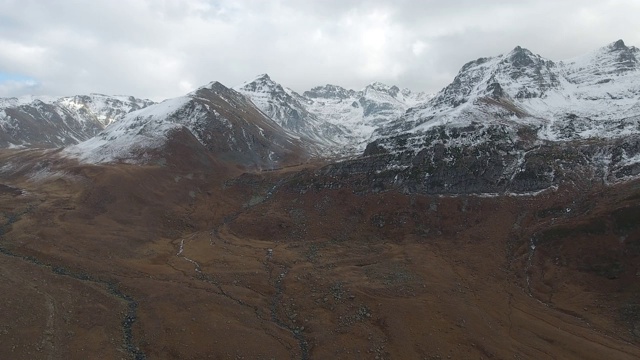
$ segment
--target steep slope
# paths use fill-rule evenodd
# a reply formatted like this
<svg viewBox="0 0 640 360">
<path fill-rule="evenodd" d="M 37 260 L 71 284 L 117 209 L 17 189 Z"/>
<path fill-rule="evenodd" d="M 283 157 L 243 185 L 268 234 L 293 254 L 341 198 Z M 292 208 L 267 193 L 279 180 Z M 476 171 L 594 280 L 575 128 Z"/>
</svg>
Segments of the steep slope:
<svg viewBox="0 0 640 360">
<path fill-rule="evenodd" d="M 0 299 L 3 305 L 1 359 L 61 358 L 134 358 L 224 359 L 228 358 L 329 359 L 337 358 L 434 359 L 545 359 L 551 355 L 564 359 L 638 359 L 640 355 L 640 310 L 637 273 L 640 260 L 640 183 L 636 181 L 613 186 L 563 191 L 532 197 L 444 196 L 406 195 L 394 191 L 362 195 L 347 183 L 343 189 L 316 187 L 300 188 L 313 173 L 284 170 L 226 178 L 216 169 L 176 169 L 172 167 L 75 164 L 56 162 L 60 175 L 35 181 L 0 170 L 0 237 Z M 14 151 L 0 151 L 0 161 L 42 163 L 33 150 Z"/>
<path fill-rule="evenodd" d="M 0 298 L 1 359 L 120 358 L 377 359 L 640 359 L 640 308 L 638 280 L 640 269 L 640 138 L 621 122 L 622 130 L 596 137 L 577 130 L 559 132 L 565 110 L 548 102 L 555 94 L 575 89 L 591 93 L 592 84 L 622 83 L 635 71 L 619 43 L 590 59 L 604 59 L 600 66 L 560 65 L 519 48 L 498 58 L 474 61 L 427 106 L 417 106 L 391 121 L 396 108 L 415 100 L 412 94 L 376 83 L 361 93 L 332 86 L 317 89 L 310 101 L 342 100 L 359 115 L 382 125 L 362 157 L 317 168 L 315 163 L 276 169 L 306 159 L 303 144 L 242 95 L 215 82 L 186 95 L 131 112 L 88 141 L 62 150 L 0 150 Z M 629 99 L 574 99 L 575 92 L 565 101 L 623 104 Z M 617 116 L 616 106 L 599 109 L 604 123 Z M 287 93 L 301 105 L 305 96 Z"/>
<path fill-rule="evenodd" d="M 408 110 L 403 116 L 380 127 L 374 134 L 377 139 L 368 145 L 363 158 L 331 166 L 327 172 L 331 174 L 365 177 L 364 183 L 378 183 L 377 188 L 400 188 L 407 192 L 446 193 L 454 194 L 465 193 L 535 193 L 568 182 L 586 184 L 615 182 L 640 175 L 640 124 L 638 50 L 619 41 L 577 59 L 556 63 L 519 47 L 506 54 L 491 58 L 481 58 L 464 65 L 454 80 L 427 103 Z"/>
<path fill-rule="evenodd" d="M 319 86 L 305 92 L 301 95 L 275 82 L 268 75 L 264 74 L 235 88 L 238 91 L 250 98 L 252 102 L 267 115 L 288 131 L 310 140 L 313 148 L 314 143 L 318 145 L 318 150 L 323 153 L 340 153 L 347 154 L 362 151 L 366 142 L 376 128 L 398 118 L 410 107 L 425 101 L 430 97 L 422 93 L 413 94 L 409 89 L 400 90 L 397 86 L 388 86 L 381 83 L 372 83 L 360 91 L 349 90 L 335 85 Z"/>
<path fill-rule="evenodd" d="M 568 97 L 563 98 L 564 102 L 558 101 L 561 105 L 556 113 L 556 117 L 566 113 L 565 118 L 573 119 L 573 124 L 569 123 L 568 130 L 575 128 L 581 137 L 595 137 L 599 136 L 614 137 L 637 132 L 640 127 L 640 50 L 634 46 L 628 47 L 620 40 L 583 56 L 561 62 L 561 68 L 562 74 L 572 86 Z M 555 114 L 544 114 L 550 116 Z"/>
<path fill-rule="evenodd" d="M 640 102 L 640 67 L 638 63 L 639 49 L 627 46 L 620 40 L 584 56 L 556 63 L 519 46 L 509 53 L 491 58 L 481 58 L 464 65 L 455 79 L 429 102 L 413 109 L 404 117 L 378 132 L 381 136 L 408 130 L 420 131 L 436 125 L 460 122 L 467 123 L 476 116 L 475 112 L 488 102 L 498 107 L 489 112 L 524 123 L 535 125 L 540 138 L 551 140 L 582 139 L 600 137 L 617 137 L 636 132 L 639 128 Z"/>
<path fill-rule="evenodd" d="M 385 125 L 401 116 L 407 109 L 428 100 L 430 96 L 423 93 L 413 93 L 407 89 L 400 90 L 397 86 L 389 86 L 375 81 L 360 91 L 348 90 L 336 85 L 328 85 L 316 87 L 302 94 L 310 100 L 308 104 L 308 110 L 328 122 L 344 127 L 349 136 L 349 147 L 356 151 L 361 151 L 370 139 L 375 129 L 381 126 Z"/>
<path fill-rule="evenodd" d="M 307 109 L 309 101 L 295 92 L 276 83 L 266 74 L 262 74 L 254 79 L 234 88 L 239 92 L 248 97 L 261 111 L 285 129 L 296 135 L 302 136 L 323 148 L 336 146 L 345 142 L 345 130 L 341 127 L 324 121 L 315 114 L 310 113 Z M 314 148 L 314 144 L 309 144 L 309 148 Z"/>
<path fill-rule="evenodd" d="M 169 158 L 173 148 L 179 145 L 183 146 L 185 141 L 190 141 L 196 152 L 206 153 L 221 161 L 246 167 L 273 168 L 302 161 L 307 156 L 299 141 L 285 132 L 275 123 L 256 108 L 247 98 L 217 82 L 213 82 L 185 96 L 168 100 L 131 113 L 93 138 L 77 145 L 65 149 L 65 153 L 90 163 L 122 162 L 163 164 L 167 162 L 180 162 L 180 158 Z"/>
<path fill-rule="evenodd" d="M 140 109 L 152 104 L 151 100 L 143 100 L 132 97 L 91 94 L 56 99 L 52 98 L 10 98 L 0 99 L 0 147 L 58 147 L 70 145 L 86 140 L 95 135 L 107 126 L 132 111 Z"/>
<path fill-rule="evenodd" d="M 72 112 L 80 119 L 94 118 L 106 127 L 133 111 L 139 110 L 156 103 L 150 100 L 136 98 L 132 96 L 111 96 L 99 94 L 91 94 L 89 95 L 79 95 L 61 98 L 55 101 L 56 104 Z"/>
<path fill-rule="evenodd" d="M 29 104 L 6 107 L 0 110 L 0 147 L 12 147 L 16 146 L 31 147 L 59 147 L 74 144 L 89 138 L 103 129 L 103 125 L 95 119 L 77 119 L 72 112 L 59 106 L 38 100 Z"/>
</svg>

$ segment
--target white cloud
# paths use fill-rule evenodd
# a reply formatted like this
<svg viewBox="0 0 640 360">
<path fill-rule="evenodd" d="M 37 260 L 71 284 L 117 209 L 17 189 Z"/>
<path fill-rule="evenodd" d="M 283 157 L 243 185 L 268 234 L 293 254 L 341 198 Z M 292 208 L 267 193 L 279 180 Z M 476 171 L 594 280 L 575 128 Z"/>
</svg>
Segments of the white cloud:
<svg viewBox="0 0 640 360">
<path fill-rule="evenodd" d="M 0 72 L 16 73 L 38 80 L 39 87 L 5 87 L 3 95 L 29 90 L 55 95 L 95 92 L 125 94 L 159 99 L 180 95 L 188 90 L 215 79 L 231 87 L 260 73 L 268 72 L 275 80 L 300 92 L 319 84 L 333 83 L 358 89 L 373 81 L 393 83 L 419 90 L 437 91 L 452 80 L 461 65 L 475 58 L 500 54 L 520 45 L 554 60 L 576 56 L 622 38 L 630 45 L 640 45 L 640 34 L 631 26 L 640 10 L 640 2 L 575 0 L 558 1 L 526 0 L 516 2 L 505 0 L 481 1 L 354 0 L 294 1 L 222 0 L 218 1 L 190 0 L 98 0 L 22 1 L 0 0 Z"/>
<path fill-rule="evenodd" d="M 420 40 L 418 40 L 414 42 L 411 47 L 412 48 L 412 52 L 415 56 L 419 56 L 424 53 L 424 52 L 427 47 L 426 43 Z"/>
<path fill-rule="evenodd" d="M 26 69 L 30 72 L 35 72 L 42 71 L 46 63 L 47 52 L 46 47 L 37 45 L 25 44 L 5 39 L 0 38 L 0 61 L 0 68 L 6 72 L 12 72 Z"/>
<path fill-rule="evenodd" d="M 8 80 L 0 82 L 0 97 L 19 97 L 25 95 L 29 95 L 37 92 L 40 85 L 36 81 L 32 80 Z"/>
</svg>

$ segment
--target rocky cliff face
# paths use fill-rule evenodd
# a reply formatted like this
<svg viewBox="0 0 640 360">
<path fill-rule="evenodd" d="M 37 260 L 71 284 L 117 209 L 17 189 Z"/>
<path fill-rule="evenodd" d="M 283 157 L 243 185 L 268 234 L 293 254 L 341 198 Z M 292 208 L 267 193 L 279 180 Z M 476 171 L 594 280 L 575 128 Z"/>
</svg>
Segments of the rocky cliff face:
<svg viewBox="0 0 640 360">
<path fill-rule="evenodd" d="M 529 141 L 530 129 L 524 127 L 514 133 L 511 127 L 493 125 L 485 126 L 477 123 L 463 128 L 437 127 L 418 136 L 400 136 L 370 143 L 362 157 L 329 165 L 321 170 L 300 189 L 354 187 L 358 192 L 367 193 L 393 190 L 408 193 L 459 195 L 465 194 L 494 195 L 533 195 L 546 190 L 553 190 L 562 185 L 585 187 L 615 183 L 637 177 L 640 173 L 640 135 L 608 142 L 576 140 L 562 143 Z M 386 149 L 391 144 L 397 151 L 392 153 Z"/>
<path fill-rule="evenodd" d="M 640 68 L 638 64 L 638 48 L 628 47 L 620 40 L 593 52 L 577 58 L 556 62 L 544 58 L 518 46 L 509 53 L 490 58 L 481 58 L 464 65 L 452 83 L 436 94 L 432 100 L 411 109 L 401 117 L 376 130 L 375 136 L 392 136 L 404 131 L 422 131 L 436 125 L 447 124 L 451 126 L 464 125 L 485 114 L 493 114 L 496 118 L 509 120 L 533 127 L 541 139 L 556 141 L 604 137 L 613 138 L 636 133 L 640 127 Z M 490 109 L 485 108 L 487 103 L 498 105 Z"/>
<path fill-rule="evenodd" d="M 372 189 L 398 189 L 403 191 L 436 194 L 531 194 L 566 183 L 607 183 L 621 181 L 640 174 L 640 150 L 638 141 L 640 130 L 640 72 L 637 65 L 638 50 L 619 41 L 579 58 L 557 63 L 519 47 L 506 54 L 491 58 L 483 58 L 467 63 L 452 82 L 428 102 L 410 109 L 402 116 L 378 128 L 361 158 L 327 167 L 324 174 L 344 179 L 353 176 L 354 181 L 370 184 Z"/>
</svg>

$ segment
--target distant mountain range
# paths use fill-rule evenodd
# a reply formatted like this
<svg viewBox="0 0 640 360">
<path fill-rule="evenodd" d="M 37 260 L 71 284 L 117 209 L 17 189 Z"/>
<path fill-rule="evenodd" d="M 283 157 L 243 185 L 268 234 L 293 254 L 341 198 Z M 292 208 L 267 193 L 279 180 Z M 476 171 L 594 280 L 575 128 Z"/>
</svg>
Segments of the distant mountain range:
<svg viewBox="0 0 640 360">
<path fill-rule="evenodd" d="M 0 359 L 165 359 L 445 359 L 640 359 L 640 51 L 618 40 L 579 58 L 552 62 L 519 46 L 504 54 L 467 62 L 448 86 L 432 96 L 374 82 L 357 91 L 327 84 L 297 94 L 264 74 L 233 88 L 213 81 L 189 93 L 157 103 L 128 96 L 89 95 L 58 98 L 32 97 L 0 99 L 0 348 Z"/>
<path fill-rule="evenodd" d="M 491 58 L 482 58 L 465 64 L 453 81 L 426 103 L 411 108 L 401 116 L 376 129 L 363 157 L 349 163 L 337 164 L 336 174 L 366 174 L 382 188 L 398 188 L 408 192 L 447 193 L 533 193 L 553 188 L 564 182 L 599 184 L 619 181 L 640 175 L 640 51 L 634 47 L 628 47 L 620 40 L 580 57 L 555 63 L 518 46 L 507 54 Z"/>
<path fill-rule="evenodd" d="M 491 58 L 481 58 L 464 65 L 454 80 L 430 101 L 415 107 L 409 112 L 377 132 L 381 135 L 389 135 L 408 130 L 420 131 L 439 124 L 464 123 L 485 113 L 524 124 L 535 126 L 538 134 L 542 139 L 553 140 L 579 139 L 601 137 L 615 137 L 637 132 L 640 112 L 640 51 L 635 47 L 628 47 L 620 40 L 582 56 L 559 62 L 553 62 L 518 46 L 509 53 Z"/>
<path fill-rule="evenodd" d="M 89 139 L 130 112 L 141 109 L 153 104 L 153 101 L 140 99 L 130 96 L 110 96 L 98 94 L 56 98 L 0 98 L 0 147 L 60 147 L 74 144 Z"/>
<path fill-rule="evenodd" d="M 184 130 L 206 151 L 228 162 L 265 169 L 314 157 L 351 156 L 352 160 L 334 165 L 335 175 L 350 176 L 361 174 L 376 178 L 383 188 L 398 187 L 408 191 L 445 192 L 533 192 L 547 189 L 580 173 L 588 172 L 592 181 L 617 181 L 640 173 L 640 146 L 637 138 L 640 131 L 640 50 L 619 40 L 580 57 L 558 62 L 546 59 L 519 46 L 506 54 L 472 61 L 464 65 L 451 84 L 435 94 L 418 93 L 374 82 L 358 92 L 333 85 L 319 86 L 300 94 L 275 82 L 266 73 L 231 89 L 215 81 L 183 97 L 156 103 L 131 97 L 96 95 L 78 96 L 55 99 L 0 99 L 0 147 L 68 147 L 64 153 L 88 162 L 145 162 L 145 156 L 163 147 L 172 134 Z"/>
<path fill-rule="evenodd" d="M 177 147 L 190 143 L 192 152 L 215 153 L 219 160 L 248 167 L 271 168 L 288 160 L 298 162 L 307 157 L 307 152 L 299 140 L 286 132 L 257 108 L 247 98 L 217 82 L 213 82 L 185 96 L 163 101 L 140 110 L 131 112 L 89 140 L 65 149 L 65 153 L 75 156 L 89 163 L 118 162 L 141 163 L 153 162 L 165 163 L 167 154 Z"/>
<path fill-rule="evenodd" d="M 317 86 L 301 95 L 271 80 L 268 75 L 264 74 L 234 89 L 250 98 L 261 110 L 285 129 L 308 138 L 320 144 L 322 149 L 348 151 L 356 149 L 369 139 L 376 128 L 398 118 L 409 108 L 429 99 L 429 95 L 422 93 L 415 94 L 407 89 L 401 90 L 395 86 L 389 86 L 379 83 L 372 83 L 360 91 L 349 90 L 336 85 Z"/>
</svg>

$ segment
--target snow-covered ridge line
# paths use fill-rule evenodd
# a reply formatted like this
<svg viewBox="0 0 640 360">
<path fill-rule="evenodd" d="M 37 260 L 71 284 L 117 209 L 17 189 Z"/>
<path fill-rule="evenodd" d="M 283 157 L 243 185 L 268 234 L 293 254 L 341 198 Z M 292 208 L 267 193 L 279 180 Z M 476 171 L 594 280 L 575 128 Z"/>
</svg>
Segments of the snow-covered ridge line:
<svg viewBox="0 0 640 360">
<path fill-rule="evenodd" d="M 399 131 L 422 132 L 434 126 L 448 124 L 462 126 L 479 117 L 495 121 L 506 119 L 534 127 L 540 138 L 552 141 L 595 138 L 615 138 L 637 133 L 640 127 L 640 50 L 633 46 L 628 47 L 620 40 L 585 55 L 557 63 L 518 46 L 508 53 L 493 57 L 477 59 L 464 65 L 452 83 L 440 91 L 429 101 L 410 110 L 402 117 L 378 129 L 376 136 L 392 136 Z"/>
<path fill-rule="evenodd" d="M 319 86 L 300 94 L 275 82 L 266 74 L 262 74 L 234 88 L 247 97 L 262 111 L 287 130 L 308 139 L 317 145 L 320 152 L 326 155 L 338 153 L 360 153 L 377 127 L 400 116 L 409 108 L 417 103 L 426 101 L 429 97 L 423 93 L 413 93 L 409 90 L 374 82 L 360 91 L 350 90 L 334 85 Z"/>
<path fill-rule="evenodd" d="M 211 112 L 228 130 L 234 127 L 221 112 L 198 94 L 203 91 L 213 91 L 219 100 L 243 114 L 255 114 L 251 106 L 273 121 L 264 123 L 256 128 L 259 136 L 264 135 L 266 128 L 283 132 L 290 141 L 297 139 L 303 142 L 308 150 L 326 156 L 345 156 L 362 154 L 367 145 L 378 139 L 406 134 L 421 134 L 439 126 L 463 128 L 475 122 L 530 128 L 538 140 L 557 141 L 624 137 L 637 133 L 640 129 L 640 51 L 636 48 L 617 41 L 585 55 L 564 61 L 552 61 L 519 46 L 504 54 L 475 60 L 464 65 L 451 84 L 433 96 L 374 82 L 357 91 L 334 85 L 317 86 L 300 94 L 275 82 L 265 73 L 231 90 L 214 81 L 185 96 L 202 101 L 196 106 L 202 114 Z M 128 114 L 149 106 L 152 102 L 131 97 L 92 94 L 57 99 L 45 98 L 0 99 L 0 147 L 57 146 L 68 146 L 87 139 L 103 130 L 114 126 Z M 25 133 L 42 124 L 46 124 L 35 136 Z M 202 135 L 195 134 L 199 141 L 206 142 Z M 251 101 L 239 100 L 240 93 Z"/>
<path fill-rule="evenodd" d="M 289 160 L 293 161 L 305 156 L 306 152 L 301 148 L 298 140 L 291 136 L 269 118 L 259 111 L 254 104 L 241 94 L 217 82 L 212 82 L 184 96 L 167 100 L 130 113 L 92 138 L 79 144 L 67 148 L 62 152 L 65 156 L 76 158 L 82 162 L 95 164 L 119 162 L 141 164 L 184 166 L 191 159 L 200 165 L 212 161 L 230 161 L 234 164 L 259 169 L 271 169 Z"/>
<path fill-rule="evenodd" d="M 154 103 L 149 100 L 138 99 L 131 96 L 110 96 L 99 94 L 90 94 L 56 98 L 52 97 L 32 96 L 27 96 L 19 98 L 0 98 L 0 147 L 10 148 L 21 147 L 59 147 L 75 144 L 90 138 L 112 123 L 116 122 L 130 112 L 147 107 Z"/>
</svg>

